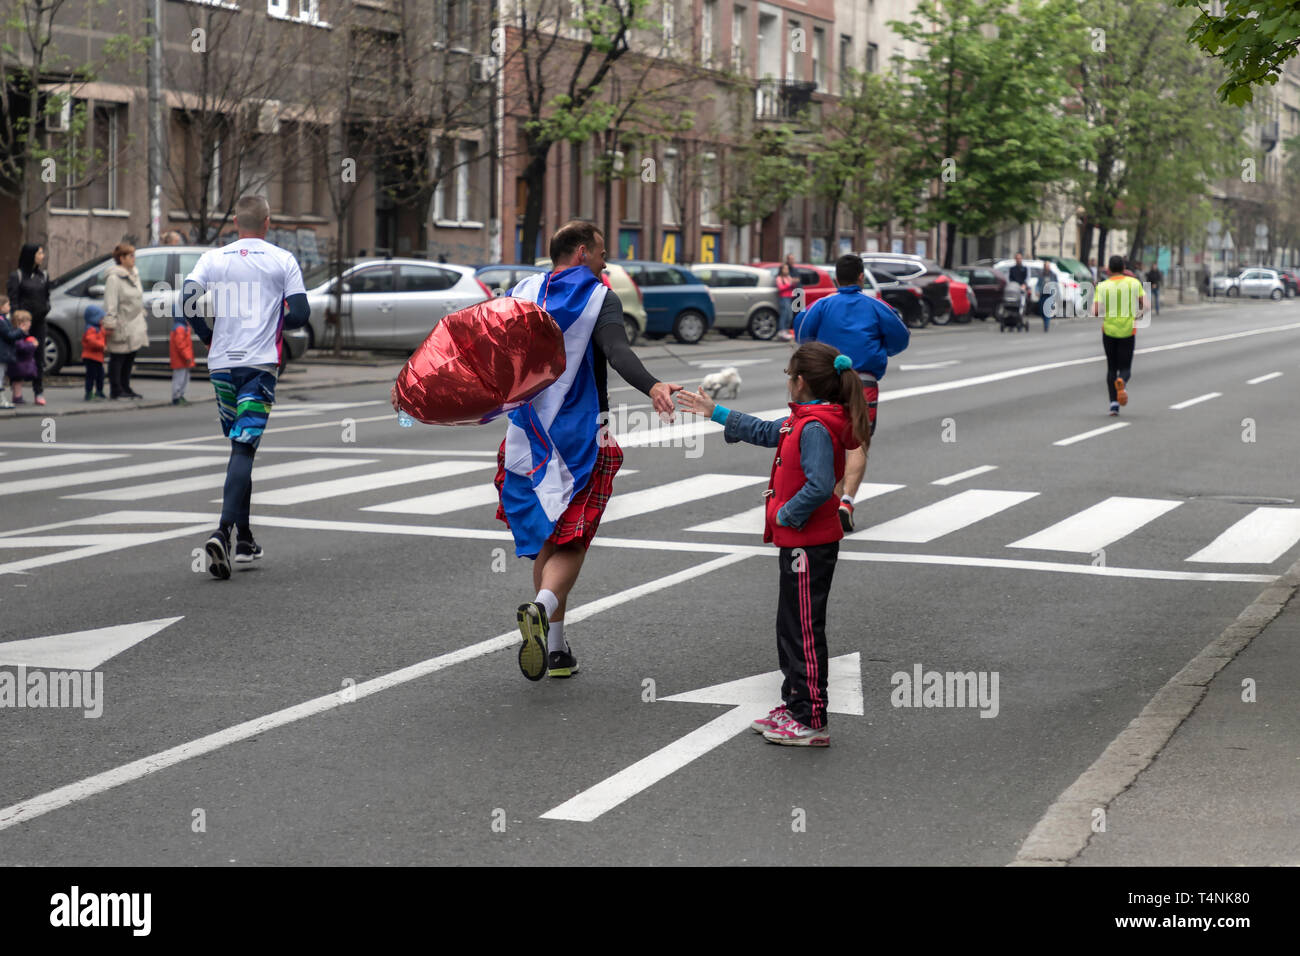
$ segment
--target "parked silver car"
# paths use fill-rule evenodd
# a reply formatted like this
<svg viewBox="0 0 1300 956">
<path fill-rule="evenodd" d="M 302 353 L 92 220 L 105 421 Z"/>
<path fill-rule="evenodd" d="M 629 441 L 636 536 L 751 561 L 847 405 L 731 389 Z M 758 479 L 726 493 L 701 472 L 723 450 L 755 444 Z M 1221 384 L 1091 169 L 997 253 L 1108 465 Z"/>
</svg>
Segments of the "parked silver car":
<svg viewBox="0 0 1300 956">
<path fill-rule="evenodd" d="M 136 251 L 136 266 L 141 280 L 149 343 L 136 357 L 136 367 L 169 366 L 169 344 L 175 306 L 184 277 L 190 273 L 208 247 L 196 246 L 139 247 Z M 111 254 L 105 254 L 53 279 L 44 356 L 46 375 L 81 361 L 81 341 L 85 328 L 84 317 L 86 308 L 92 304 L 102 305 L 106 275 L 114 263 Z M 303 329 L 284 331 L 285 362 L 300 358 L 308 348 L 308 335 Z M 206 367 L 206 348 L 195 338 L 195 363 L 200 368 Z"/>
<path fill-rule="evenodd" d="M 1277 271 L 1263 268 L 1247 268 L 1241 272 L 1235 287 L 1229 290 L 1228 295 L 1237 294 L 1254 297 L 1268 297 L 1275 300 L 1283 299 L 1286 294 L 1286 285 Z"/>
<path fill-rule="evenodd" d="M 370 259 L 346 261 L 341 277 L 334 276 L 332 264 L 322 264 L 303 275 L 312 314 L 307 328 L 311 347 L 322 347 L 333 341 L 332 332 L 327 333 L 327 317 L 335 311 L 335 291 L 340 291 L 343 340 L 354 347 L 411 351 L 419 345 L 443 316 L 491 298 L 488 288 L 475 277 L 475 270 L 467 266 L 438 263 L 420 259 Z"/>
<path fill-rule="evenodd" d="M 729 264 L 700 263 L 689 267 L 708 287 L 714 303 L 716 316 L 713 328 L 732 338 L 746 331 L 756 340 L 766 341 L 775 338 L 779 328 L 779 300 L 774 278 L 769 269 Z"/>
</svg>

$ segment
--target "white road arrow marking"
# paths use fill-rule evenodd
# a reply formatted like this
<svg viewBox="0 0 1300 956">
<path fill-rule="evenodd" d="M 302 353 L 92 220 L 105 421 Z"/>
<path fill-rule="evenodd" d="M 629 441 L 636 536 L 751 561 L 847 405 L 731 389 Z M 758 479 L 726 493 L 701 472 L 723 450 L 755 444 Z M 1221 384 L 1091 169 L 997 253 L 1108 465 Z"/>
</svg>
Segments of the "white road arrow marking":
<svg viewBox="0 0 1300 956">
<path fill-rule="evenodd" d="M 779 701 L 783 676 L 778 670 L 664 698 L 669 701 L 731 705 L 732 709 L 692 732 L 542 815 L 543 819 L 590 822 L 747 729 L 753 720 L 766 714 Z M 860 655 L 856 652 L 831 659 L 828 682 L 828 712 L 861 716 L 864 712 L 860 670 Z"/>
<path fill-rule="evenodd" d="M 36 638 L 0 643 L 0 666 L 22 666 L 63 670 L 91 671 L 106 661 L 182 619 L 182 617 L 167 618 Z"/>
</svg>

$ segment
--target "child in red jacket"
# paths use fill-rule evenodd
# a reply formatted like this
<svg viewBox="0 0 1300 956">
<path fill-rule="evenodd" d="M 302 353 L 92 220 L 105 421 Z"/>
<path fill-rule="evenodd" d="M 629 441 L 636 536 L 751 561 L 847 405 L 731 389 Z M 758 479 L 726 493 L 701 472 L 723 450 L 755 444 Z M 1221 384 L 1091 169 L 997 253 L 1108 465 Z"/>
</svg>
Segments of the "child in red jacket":
<svg viewBox="0 0 1300 956">
<path fill-rule="evenodd" d="M 102 328 L 102 321 L 105 314 L 103 309 L 96 305 L 89 305 L 84 316 L 85 326 L 81 346 L 81 352 L 85 373 L 85 401 L 102 400 L 106 398 L 104 394 L 104 372 L 105 334 Z"/>
<path fill-rule="evenodd" d="M 190 371 L 195 365 L 192 338 L 192 332 L 187 320 L 182 316 L 176 316 L 174 320 L 169 342 L 170 364 L 172 370 L 172 405 L 186 405 L 191 404 L 185 399 L 184 394 L 190 378 Z"/>
<path fill-rule="evenodd" d="M 844 474 L 846 450 L 869 446 L 870 426 L 862 383 L 849 358 L 824 343 L 809 342 L 794 351 L 787 369 L 791 415 L 778 421 L 765 421 L 717 405 L 703 393 L 678 392 L 679 406 L 724 425 L 724 439 L 729 442 L 743 441 L 777 449 L 766 497 L 765 540 L 779 547 L 780 585 L 777 614 L 778 659 L 785 678 L 781 704 L 750 726 L 772 743 L 801 746 L 828 746 L 829 738 L 826 714 L 829 658 L 825 634 L 825 612 L 843 530 L 834 489 Z"/>
</svg>

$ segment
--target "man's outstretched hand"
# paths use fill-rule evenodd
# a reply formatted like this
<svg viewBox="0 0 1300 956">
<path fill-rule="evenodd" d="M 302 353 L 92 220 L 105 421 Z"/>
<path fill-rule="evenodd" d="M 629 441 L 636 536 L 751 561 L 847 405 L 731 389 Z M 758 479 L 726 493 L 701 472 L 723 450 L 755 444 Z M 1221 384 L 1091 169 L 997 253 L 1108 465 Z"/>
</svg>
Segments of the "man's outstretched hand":
<svg viewBox="0 0 1300 956">
<path fill-rule="evenodd" d="M 649 396 L 652 400 L 655 411 L 662 416 L 666 416 L 669 422 L 674 421 L 675 404 L 672 397 L 674 393 L 682 390 L 683 386 L 671 383 L 658 382 L 650 389 Z"/>
</svg>

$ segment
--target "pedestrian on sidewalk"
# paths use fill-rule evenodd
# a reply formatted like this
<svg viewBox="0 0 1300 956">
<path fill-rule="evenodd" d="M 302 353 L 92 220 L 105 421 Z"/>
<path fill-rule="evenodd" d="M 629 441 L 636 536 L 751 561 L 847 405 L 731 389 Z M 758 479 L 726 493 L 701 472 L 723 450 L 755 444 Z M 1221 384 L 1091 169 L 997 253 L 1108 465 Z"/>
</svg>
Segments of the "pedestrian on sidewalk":
<svg viewBox="0 0 1300 956">
<path fill-rule="evenodd" d="M 1163 275 L 1157 264 L 1153 265 L 1146 275 L 1146 279 L 1151 289 L 1154 315 L 1160 315 L 1160 291 L 1163 280 Z"/>
<path fill-rule="evenodd" d="M 133 390 L 130 382 L 134 361 L 138 352 L 148 345 L 148 325 L 144 314 L 142 285 L 135 263 L 135 247 L 128 243 L 118 243 L 113 252 L 115 263 L 108 271 L 105 284 L 104 301 L 105 315 L 101 324 L 106 333 L 106 349 L 109 354 L 110 399 L 140 399 L 144 397 Z"/>
<path fill-rule="evenodd" d="M 13 403 L 3 394 L 8 376 L 8 369 L 16 357 L 15 346 L 25 335 L 10 322 L 10 301 L 7 295 L 0 294 L 0 408 L 8 409 L 13 407 Z"/>
<path fill-rule="evenodd" d="M 1124 259 L 1119 255 L 1109 257 L 1109 277 L 1097 286 L 1093 306 L 1093 314 L 1103 317 L 1103 347 L 1107 362 L 1106 380 L 1110 402 L 1109 416 L 1118 416 L 1120 407 L 1128 404 L 1127 384 L 1131 379 L 1131 370 L 1135 344 L 1136 323 L 1145 308 L 1144 291 L 1140 281 L 1126 273 Z"/>
<path fill-rule="evenodd" d="M 717 405 L 700 388 L 697 393 L 680 392 L 677 402 L 684 409 L 724 425 L 724 440 L 777 448 L 766 497 L 764 541 L 779 547 L 779 584 L 776 628 L 778 661 L 784 677 L 781 703 L 750 726 L 771 743 L 798 746 L 828 746 L 827 702 L 829 656 L 826 635 L 826 610 L 843 530 L 837 514 L 836 485 L 845 478 L 847 451 L 860 448 L 864 453 L 870 441 L 871 423 L 861 378 L 853 369 L 853 359 L 822 342 L 806 342 L 794 351 L 786 369 L 791 414 L 770 422 Z"/>
<path fill-rule="evenodd" d="M 787 263 L 780 263 L 775 281 L 778 292 L 779 310 L 779 337 L 783 340 L 789 340 L 793 338 L 792 326 L 793 322 L 792 304 L 794 291 L 797 283 Z"/>
<path fill-rule="evenodd" d="M 835 270 L 837 294 L 823 297 L 801 316 L 796 326 L 797 342 L 823 342 L 851 359 L 855 372 L 863 382 L 863 393 L 872 434 L 876 425 L 879 382 L 885 375 L 889 357 L 901 353 L 910 343 L 910 332 L 891 306 L 865 293 L 865 268 L 860 256 L 848 254 L 837 260 Z M 865 476 L 867 461 L 865 444 L 849 451 L 842 483 L 835 488 L 839 501 L 838 514 L 844 533 L 854 529 L 854 500 Z"/>
<path fill-rule="evenodd" d="M 36 365 L 36 374 L 32 380 L 35 405 L 45 406 L 43 374 L 44 370 L 45 347 L 47 339 L 47 317 L 50 310 L 50 280 L 44 268 L 46 254 L 42 245 L 29 243 L 22 246 L 19 257 L 19 268 L 8 276 L 7 293 L 15 313 L 20 310 L 27 312 L 31 318 L 31 335 L 37 340 L 40 359 Z"/>
<path fill-rule="evenodd" d="M 231 578 L 232 534 L 238 539 L 232 555 L 235 563 L 248 563 L 263 557 L 263 550 L 254 540 L 250 523 L 253 460 L 274 403 L 277 374 L 282 355 L 281 328 L 302 328 L 311 315 L 299 266 L 291 253 L 264 240 L 270 225 L 270 208 L 264 197 L 248 195 L 235 203 L 235 222 L 239 238 L 225 246 L 204 252 L 182 285 L 181 310 L 195 332 L 208 347 L 209 378 L 215 390 L 222 433 L 231 443 L 219 526 L 204 543 L 211 575 L 222 580 Z M 200 314 L 199 301 L 206 290 L 213 290 L 215 313 L 211 329 Z"/>
<path fill-rule="evenodd" d="M 190 405 L 184 396 L 195 364 L 191 329 L 184 315 L 174 316 L 169 342 L 170 366 L 172 370 L 172 405 Z"/>
<path fill-rule="evenodd" d="M 25 385 L 33 383 L 37 375 L 38 366 L 37 353 L 37 339 L 31 335 L 32 317 L 26 310 L 14 310 L 12 314 L 12 324 L 19 333 L 19 338 L 13 345 L 14 352 L 13 357 L 8 366 L 7 373 L 10 379 L 14 405 L 24 405 L 23 389 Z"/>
<path fill-rule="evenodd" d="M 613 479 L 623 460 L 623 452 L 608 429 L 607 362 L 630 384 L 651 398 L 656 412 L 671 419 L 675 408 L 671 395 L 682 386 L 655 380 L 632 351 L 627 340 L 621 302 L 616 294 L 598 280 L 605 266 L 605 236 L 593 223 L 576 220 L 563 224 L 550 241 L 551 272 L 526 277 L 509 294 L 541 305 L 563 330 L 569 370 L 528 404 L 509 413 L 507 432 L 499 450 L 495 484 L 500 502 L 496 513 L 513 534 L 516 555 L 533 559 L 534 599 L 517 607 L 516 620 L 522 640 L 518 656 L 519 669 L 528 680 L 571 677 L 579 665 L 563 632 L 568 600 L 613 489 Z"/>
<path fill-rule="evenodd" d="M 84 317 L 85 325 L 81 346 L 82 359 L 85 372 L 85 401 L 104 400 L 104 362 L 106 343 L 102 322 L 105 312 L 101 307 L 93 304 L 87 307 Z"/>
</svg>

